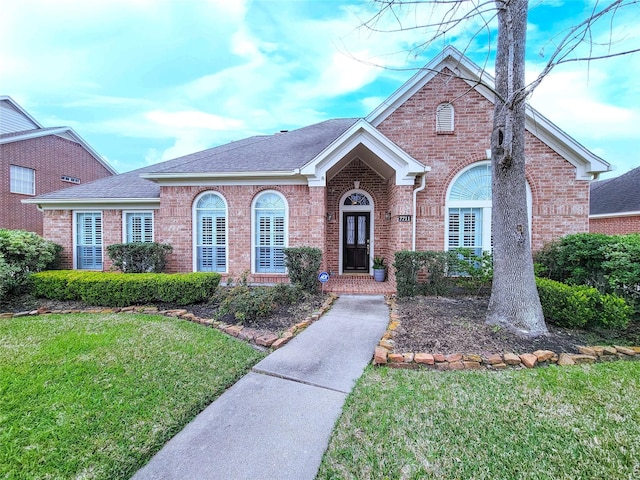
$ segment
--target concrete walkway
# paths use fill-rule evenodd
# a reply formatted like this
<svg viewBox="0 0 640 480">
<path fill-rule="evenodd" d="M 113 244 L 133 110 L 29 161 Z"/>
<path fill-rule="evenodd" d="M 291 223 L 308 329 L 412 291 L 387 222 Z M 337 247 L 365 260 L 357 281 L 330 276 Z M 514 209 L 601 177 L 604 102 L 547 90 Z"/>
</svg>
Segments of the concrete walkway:
<svg viewBox="0 0 640 480">
<path fill-rule="evenodd" d="M 345 295 L 336 300 L 331 309 L 288 344 L 265 358 L 246 375 L 208 407 L 170 441 L 134 476 L 133 480 L 160 479 L 226 479 L 262 479 L 295 480 L 314 479 L 334 426 L 340 414 L 346 397 L 372 357 L 374 348 L 387 327 L 389 312 L 383 296 L 353 296 Z"/>
</svg>

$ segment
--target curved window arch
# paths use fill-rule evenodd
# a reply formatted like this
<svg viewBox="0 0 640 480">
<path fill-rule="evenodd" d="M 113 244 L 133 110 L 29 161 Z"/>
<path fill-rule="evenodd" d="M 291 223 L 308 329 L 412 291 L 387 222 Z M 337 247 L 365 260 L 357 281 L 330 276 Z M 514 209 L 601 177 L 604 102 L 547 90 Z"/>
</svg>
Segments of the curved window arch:
<svg viewBox="0 0 640 480">
<path fill-rule="evenodd" d="M 225 199 L 219 194 L 215 192 L 205 192 L 194 201 L 193 214 L 195 227 L 194 232 L 194 270 L 202 271 L 227 272 L 227 205 Z"/>
<path fill-rule="evenodd" d="M 287 221 L 288 215 L 288 205 L 283 195 L 275 191 L 266 191 L 261 193 L 255 198 L 252 209 L 253 215 L 253 229 L 252 242 L 254 273 L 285 273 L 284 249 L 287 245 L 288 229 Z"/>
<path fill-rule="evenodd" d="M 440 133 L 453 132 L 454 130 L 454 108 L 452 104 L 447 102 L 445 102 L 438 105 L 436 111 L 436 132 Z"/>
<path fill-rule="evenodd" d="M 477 255 L 481 255 L 482 251 L 490 251 L 492 243 L 491 237 L 492 183 L 491 164 L 490 160 L 473 164 L 460 172 L 451 183 L 447 195 L 446 202 L 447 212 L 445 230 L 446 249 L 463 248 L 469 248 Z M 529 224 L 531 224 L 531 191 L 527 182 L 527 201 L 529 216 Z"/>
</svg>

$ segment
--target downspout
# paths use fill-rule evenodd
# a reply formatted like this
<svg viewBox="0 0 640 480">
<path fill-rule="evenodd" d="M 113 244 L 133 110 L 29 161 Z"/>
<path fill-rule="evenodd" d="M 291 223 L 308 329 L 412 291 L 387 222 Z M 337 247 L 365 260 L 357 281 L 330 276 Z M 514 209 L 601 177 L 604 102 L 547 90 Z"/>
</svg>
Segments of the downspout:
<svg viewBox="0 0 640 480">
<path fill-rule="evenodd" d="M 426 171 L 422 174 L 421 181 L 421 185 L 413 191 L 413 207 L 412 238 L 412 251 L 416 251 L 416 242 L 417 220 L 417 194 L 425 189 L 426 185 L 426 176 L 427 172 Z"/>
</svg>

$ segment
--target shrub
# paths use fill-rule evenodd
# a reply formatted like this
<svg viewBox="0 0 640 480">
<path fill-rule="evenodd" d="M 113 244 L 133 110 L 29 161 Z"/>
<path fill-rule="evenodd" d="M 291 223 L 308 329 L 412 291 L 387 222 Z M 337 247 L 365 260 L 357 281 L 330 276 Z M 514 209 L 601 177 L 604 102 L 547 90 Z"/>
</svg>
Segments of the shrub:
<svg viewBox="0 0 640 480">
<path fill-rule="evenodd" d="M 605 260 L 602 265 L 607 283 L 608 290 L 625 298 L 629 304 L 633 306 L 636 313 L 640 313 L 640 235 L 635 234 L 617 237 L 618 241 L 609 245 L 605 253 Z"/>
<path fill-rule="evenodd" d="M 318 288 L 318 281 L 317 277 L 322 261 L 322 251 L 316 247 L 295 247 L 285 248 L 284 251 L 286 266 L 291 284 L 296 285 L 308 292 L 315 292 Z"/>
<path fill-rule="evenodd" d="M 126 273 L 162 273 L 166 265 L 166 257 L 172 250 L 172 246 L 153 242 L 132 242 L 134 243 L 116 244 L 112 244 L 107 247 L 107 252 L 115 267 Z"/>
<path fill-rule="evenodd" d="M 266 317 L 273 313 L 279 306 L 292 304 L 304 298 L 305 292 L 298 286 L 279 284 L 273 287 L 251 287 L 242 282 L 228 289 L 221 289 L 216 296 L 216 301 L 219 305 L 218 314 L 219 318 L 232 317 L 237 323 L 249 324 L 260 318 Z"/>
<path fill-rule="evenodd" d="M 59 255 L 62 248 L 58 245 L 42 238 L 34 233 L 20 230 L 14 230 L 0 229 L 0 255 L 5 263 L 0 269 L 0 279 L 2 283 L 2 290 L 6 293 L 10 293 L 20 288 L 27 286 L 29 277 L 32 273 L 55 267 L 59 260 Z"/>
<path fill-rule="evenodd" d="M 453 250 L 457 255 L 457 261 L 452 268 L 459 276 L 457 280 L 458 285 L 471 290 L 478 296 L 482 289 L 490 285 L 493 278 L 493 257 L 491 253 L 483 251 L 481 255 L 476 255 L 473 249 L 467 248 L 458 248 Z"/>
<path fill-rule="evenodd" d="M 217 289 L 221 276 L 216 273 L 158 274 L 129 274 L 110 272 L 49 271 L 33 274 L 33 292 L 35 296 L 57 300 L 80 300 L 90 305 L 121 307 L 136 304 L 163 302 L 185 305 L 209 300 Z"/>
<path fill-rule="evenodd" d="M 444 252 L 426 251 L 422 252 L 406 251 L 396 251 L 393 267 L 395 268 L 398 297 L 409 297 L 424 294 L 442 295 L 448 293 L 454 285 L 454 279 L 446 274 L 458 260 L 454 252 Z"/>
<path fill-rule="evenodd" d="M 570 328 L 583 327 L 600 327 L 612 329 L 627 329 L 632 309 L 621 297 L 609 294 L 601 294 L 596 288 L 583 285 L 569 285 L 549 279 L 537 278 L 536 282 L 544 315 L 547 320 L 557 325 Z"/>
</svg>

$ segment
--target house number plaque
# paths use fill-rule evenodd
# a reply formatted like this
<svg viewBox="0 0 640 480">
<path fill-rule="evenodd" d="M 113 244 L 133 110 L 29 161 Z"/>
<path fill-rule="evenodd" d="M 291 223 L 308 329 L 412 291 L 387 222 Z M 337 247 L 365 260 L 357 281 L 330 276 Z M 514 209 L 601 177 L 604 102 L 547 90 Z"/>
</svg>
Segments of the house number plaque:
<svg viewBox="0 0 640 480">
<path fill-rule="evenodd" d="M 398 217 L 398 221 L 401 222 L 411 222 L 411 215 L 399 215 Z"/>
</svg>

